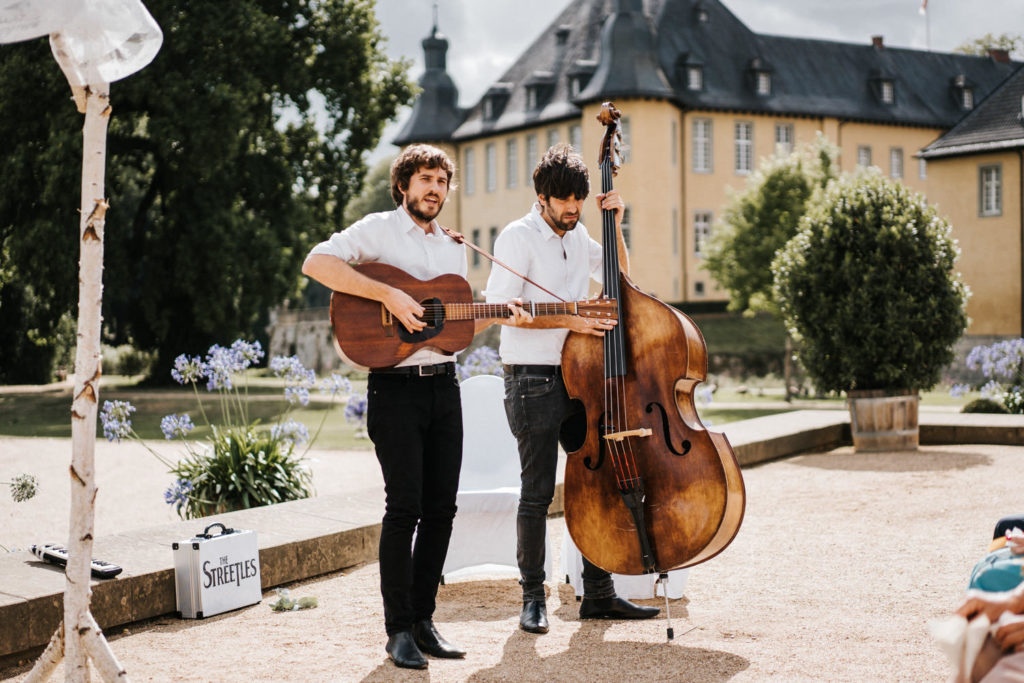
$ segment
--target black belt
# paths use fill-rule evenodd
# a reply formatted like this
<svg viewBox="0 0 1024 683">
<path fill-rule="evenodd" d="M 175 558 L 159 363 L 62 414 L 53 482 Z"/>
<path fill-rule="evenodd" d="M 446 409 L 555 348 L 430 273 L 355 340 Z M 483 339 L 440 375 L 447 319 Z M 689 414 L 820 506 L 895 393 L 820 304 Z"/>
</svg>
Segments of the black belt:
<svg viewBox="0 0 1024 683">
<path fill-rule="evenodd" d="M 434 365 L 417 365 L 397 367 L 372 369 L 371 374 L 382 374 L 417 377 L 432 376 L 441 376 L 455 374 L 455 362 L 448 362 Z"/>
<path fill-rule="evenodd" d="M 536 375 L 554 377 L 560 372 L 560 366 L 556 365 L 509 365 L 502 365 L 505 373 L 510 376 L 523 375 Z"/>
</svg>

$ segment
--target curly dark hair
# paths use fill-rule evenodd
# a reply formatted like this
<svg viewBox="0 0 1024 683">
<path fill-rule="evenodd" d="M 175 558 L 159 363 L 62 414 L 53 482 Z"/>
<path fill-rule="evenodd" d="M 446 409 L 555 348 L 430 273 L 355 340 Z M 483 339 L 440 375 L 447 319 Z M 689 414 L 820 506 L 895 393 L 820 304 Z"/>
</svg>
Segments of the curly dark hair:
<svg viewBox="0 0 1024 683">
<path fill-rule="evenodd" d="M 549 148 L 537 165 L 533 173 L 534 188 L 537 194 L 558 199 L 565 199 L 572 195 L 579 200 L 585 199 L 589 193 L 590 187 L 588 170 L 581 156 L 567 143 L 559 143 Z"/>
<path fill-rule="evenodd" d="M 403 191 L 407 190 L 410 178 L 421 168 L 426 168 L 430 169 L 441 168 L 446 171 L 449 184 L 449 192 L 456 188 L 451 182 L 455 172 L 454 163 L 443 150 L 433 146 L 424 144 L 416 144 L 408 147 L 398 156 L 392 164 L 390 169 L 391 183 L 391 194 L 396 206 L 402 206 Z"/>
</svg>

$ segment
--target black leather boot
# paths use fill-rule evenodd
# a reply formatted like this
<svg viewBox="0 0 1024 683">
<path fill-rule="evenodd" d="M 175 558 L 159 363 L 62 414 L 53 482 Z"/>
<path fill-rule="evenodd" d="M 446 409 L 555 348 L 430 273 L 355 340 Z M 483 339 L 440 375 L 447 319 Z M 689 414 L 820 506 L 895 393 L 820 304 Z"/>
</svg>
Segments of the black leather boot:
<svg viewBox="0 0 1024 683">
<path fill-rule="evenodd" d="M 418 648 L 411 631 L 401 631 L 389 636 L 385 650 L 398 667 L 416 669 L 427 669 L 428 661 Z"/>
<path fill-rule="evenodd" d="M 415 643 L 421 652 L 438 658 L 465 658 L 466 652 L 445 640 L 438 632 L 430 618 L 414 623 L 412 631 Z"/>
<path fill-rule="evenodd" d="M 644 619 L 651 618 L 659 614 L 660 608 L 637 605 L 625 599 L 615 596 L 607 598 L 589 598 L 584 596 L 581 603 L 579 617 L 581 619 Z"/>
<path fill-rule="evenodd" d="M 528 600 L 524 602 L 520 618 L 520 628 L 527 632 L 540 634 L 547 633 L 549 629 L 546 613 L 546 605 L 544 600 Z"/>
</svg>

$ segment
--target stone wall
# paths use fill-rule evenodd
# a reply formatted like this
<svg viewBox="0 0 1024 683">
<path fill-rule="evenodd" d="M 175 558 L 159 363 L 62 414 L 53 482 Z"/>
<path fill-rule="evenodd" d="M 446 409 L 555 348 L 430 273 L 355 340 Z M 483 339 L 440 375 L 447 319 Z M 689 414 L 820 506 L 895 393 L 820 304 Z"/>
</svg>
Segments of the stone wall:
<svg viewBox="0 0 1024 683">
<path fill-rule="evenodd" d="M 269 344 L 268 357 L 297 355 L 305 367 L 313 369 L 320 375 L 341 367 L 343 363 L 334 348 L 333 333 L 330 323 L 328 307 L 300 310 L 275 310 L 271 312 L 268 328 Z"/>
</svg>

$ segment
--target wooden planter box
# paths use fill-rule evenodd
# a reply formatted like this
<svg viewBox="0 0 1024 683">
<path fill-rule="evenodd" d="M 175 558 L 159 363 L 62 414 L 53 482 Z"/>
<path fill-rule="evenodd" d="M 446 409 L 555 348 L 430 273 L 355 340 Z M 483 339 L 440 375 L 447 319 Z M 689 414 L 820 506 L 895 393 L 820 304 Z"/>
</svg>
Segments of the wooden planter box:
<svg viewBox="0 0 1024 683">
<path fill-rule="evenodd" d="M 884 451 L 917 450 L 919 442 L 918 408 L 919 398 L 915 391 L 896 392 L 880 390 L 848 391 L 848 406 L 851 418 L 851 430 L 855 451 L 861 452 Z"/>
</svg>

